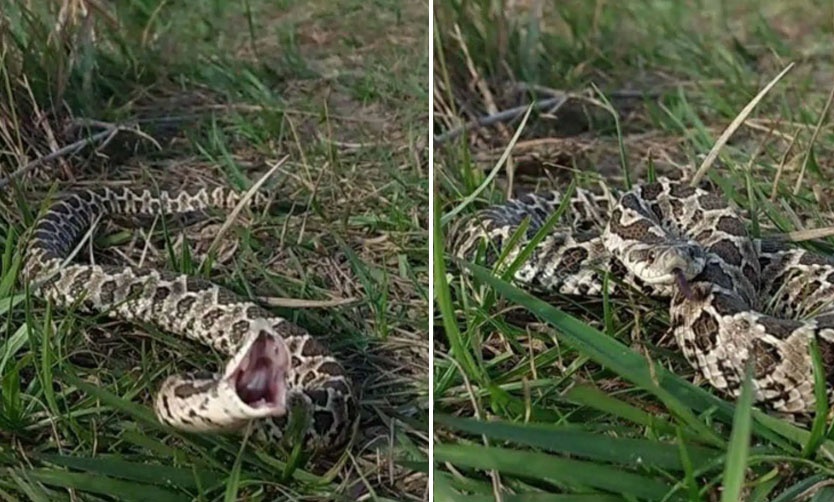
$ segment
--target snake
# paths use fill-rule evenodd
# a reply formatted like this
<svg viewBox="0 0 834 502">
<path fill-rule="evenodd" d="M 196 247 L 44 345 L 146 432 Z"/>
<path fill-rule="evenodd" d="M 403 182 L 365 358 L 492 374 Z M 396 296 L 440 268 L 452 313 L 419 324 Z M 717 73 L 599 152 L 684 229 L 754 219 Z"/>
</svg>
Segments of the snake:
<svg viewBox="0 0 834 502">
<path fill-rule="evenodd" d="M 567 197 L 560 191 L 533 191 L 484 208 L 454 222 L 448 234 L 451 255 L 466 261 L 481 259 L 489 266 L 500 268 L 518 260 L 510 281 L 534 293 L 582 297 L 622 297 L 636 292 L 669 303 L 669 329 L 684 359 L 718 392 L 738 398 L 749 370 L 755 403 L 793 418 L 808 417 L 816 410 L 814 353 L 820 354 L 827 398 L 831 404 L 834 390 L 834 259 L 825 254 L 814 252 L 777 237 L 755 239 L 747 229 L 751 218 L 712 187 L 661 177 L 621 191 L 602 182 L 603 192 L 577 188 Z"/>
<path fill-rule="evenodd" d="M 22 272 L 29 289 L 39 297 L 60 308 L 100 314 L 130 322 L 147 324 L 211 348 L 227 358 L 222 372 L 199 371 L 167 377 L 153 398 L 153 408 L 158 421 L 175 429 L 195 433 L 241 433 L 252 423 L 256 437 L 274 444 L 299 445 L 311 453 L 331 452 L 345 445 L 350 438 L 358 417 L 357 401 L 352 384 L 340 362 L 324 344 L 301 327 L 211 281 L 186 274 L 147 267 L 79 263 L 73 260 L 73 250 L 100 219 L 113 216 L 132 217 L 191 214 L 202 210 L 268 206 L 270 198 L 265 192 L 254 191 L 251 196 L 229 188 L 190 188 L 174 191 L 154 191 L 132 187 L 69 190 L 54 197 L 33 226 Z"/>
</svg>

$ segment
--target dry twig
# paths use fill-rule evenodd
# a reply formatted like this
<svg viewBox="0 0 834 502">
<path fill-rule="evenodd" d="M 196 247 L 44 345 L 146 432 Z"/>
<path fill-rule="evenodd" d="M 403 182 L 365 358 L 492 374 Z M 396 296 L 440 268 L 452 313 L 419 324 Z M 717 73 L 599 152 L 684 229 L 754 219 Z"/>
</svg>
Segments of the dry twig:
<svg viewBox="0 0 834 502">
<path fill-rule="evenodd" d="M 130 131 L 152 142 L 156 147 L 161 149 L 161 146 L 153 139 L 135 127 L 118 125 L 95 121 L 90 121 L 86 124 L 93 126 L 104 128 L 103 130 L 58 149 L 44 156 L 38 158 L 28 163 L 0 180 L 0 189 L 4 188 L 10 184 L 12 179 L 23 175 L 33 170 L 43 164 L 62 157 L 72 155 L 91 145 L 100 144 L 99 146 L 105 146 L 120 132 Z"/>
</svg>

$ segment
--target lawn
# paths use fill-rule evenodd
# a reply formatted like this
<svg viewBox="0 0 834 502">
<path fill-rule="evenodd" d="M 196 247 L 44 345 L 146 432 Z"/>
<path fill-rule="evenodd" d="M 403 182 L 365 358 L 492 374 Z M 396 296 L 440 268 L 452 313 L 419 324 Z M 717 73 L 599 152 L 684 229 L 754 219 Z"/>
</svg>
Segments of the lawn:
<svg viewBox="0 0 834 502">
<path fill-rule="evenodd" d="M 740 500 L 751 501 L 829 500 L 833 497 L 834 445 L 824 412 L 813 422 L 797 423 L 752 408 L 750 394 L 728 399 L 697 379 L 670 337 L 668 307 L 661 301 L 644 298 L 539 298 L 511 285 L 505 268 L 493 271 L 453 260 L 444 242 L 454 222 L 486 206 L 529 191 L 596 186 L 600 180 L 618 189 L 660 174 L 692 173 L 703 164 L 706 176 L 733 202 L 751 213 L 749 230 L 755 235 L 790 232 L 795 241 L 833 226 L 831 164 L 834 134 L 829 118 L 834 70 L 831 5 L 811 1 L 593 2 L 503 2 L 444 0 L 435 5 L 434 153 L 435 214 L 434 221 L 435 338 L 434 379 L 435 500 L 476 501 Z M 833 241 L 823 233 L 801 244 L 831 254 Z"/>
<path fill-rule="evenodd" d="M 0 0 L 0 273 L 0 499 L 13 500 L 426 500 L 428 491 L 428 189 L 428 4 L 391 2 L 204 1 L 36 2 Z M 196 186 L 230 186 L 245 190 L 270 171 L 265 187 L 276 195 L 281 212 L 244 211 L 233 226 L 219 235 L 227 216 L 222 212 L 156 221 L 121 219 L 101 222 L 93 245 L 84 246 L 79 259 L 181 271 L 208 278 L 321 335 L 342 360 L 361 395 L 361 422 L 349 449 L 314 458 L 233 436 L 188 435 L 163 428 L 151 414 L 152 393 L 168 374 L 220 368 L 222 356 L 154 328 L 54 308 L 31 295 L 19 277 L 26 232 L 53 191 L 106 184 L 175 189 Z"/>
</svg>

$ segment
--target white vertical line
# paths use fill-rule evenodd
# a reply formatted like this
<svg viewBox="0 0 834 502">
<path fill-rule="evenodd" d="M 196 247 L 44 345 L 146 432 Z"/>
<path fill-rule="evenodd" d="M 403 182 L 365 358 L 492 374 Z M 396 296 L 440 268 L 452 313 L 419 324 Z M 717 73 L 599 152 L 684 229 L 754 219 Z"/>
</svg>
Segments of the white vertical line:
<svg viewBox="0 0 834 502">
<path fill-rule="evenodd" d="M 429 0 L 428 48 L 429 60 L 428 84 L 429 94 L 429 117 L 427 131 L 429 138 L 428 156 L 429 186 L 429 232 L 428 252 L 429 260 L 429 327 L 428 331 L 429 341 L 429 361 L 428 378 L 429 400 L 428 406 L 429 412 L 429 439 L 428 452 L 429 460 L 428 464 L 429 472 L 428 480 L 429 502 L 433 502 L 434 496 L 433 488 L 434 488 L 433 464 L 434 454 L 433 444 L 434 436 L 434 381 L 433 377 L 434 355 L 434 307 L 433 250 L 434 238 L 433 234 L 435 182 L 434 169 L 434 136 L 433 132 L 434 116 L 434 90 L 433 86 L 434 78 L 434 0 Z"/>
</svg>

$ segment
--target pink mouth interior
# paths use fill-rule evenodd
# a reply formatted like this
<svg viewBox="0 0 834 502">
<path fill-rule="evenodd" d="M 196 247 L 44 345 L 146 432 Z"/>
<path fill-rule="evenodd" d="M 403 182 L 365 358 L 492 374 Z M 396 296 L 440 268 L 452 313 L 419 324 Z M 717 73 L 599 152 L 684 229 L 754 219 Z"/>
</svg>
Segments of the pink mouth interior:
<svg viewBox="0 0 834 502">
<path fill-rule="evenodd" d="M 281 353 L 285 348 L 273 337 L 265 333 L 261 333 L 253 344 L 233 375 L 235 382 L 235 389 L 240 399 L 252 408 L 278 408 L 283 411 L 284 406 L 286 363 L 286 355 Z"/>
</svg>

